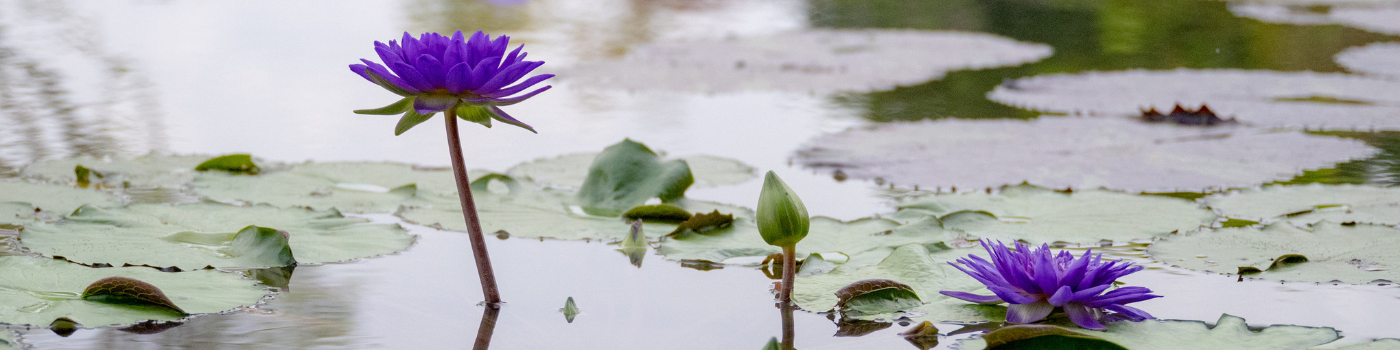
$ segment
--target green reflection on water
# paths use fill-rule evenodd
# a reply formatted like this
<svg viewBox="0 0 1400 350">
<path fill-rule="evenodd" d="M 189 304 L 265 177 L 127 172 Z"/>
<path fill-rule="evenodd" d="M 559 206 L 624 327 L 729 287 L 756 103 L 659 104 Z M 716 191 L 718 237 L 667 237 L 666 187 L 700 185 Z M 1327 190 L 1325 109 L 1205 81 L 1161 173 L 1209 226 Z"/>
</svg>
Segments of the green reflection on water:
<svg viewBox="0 0 1400 350">
<path fill-rule="evenodd" d="M 1379 149 L 1379 153 L 1372 158 L 1339 163 L 1335 167 L 1308 171 L 1290 180 L 1274 183 L 1287 185 L 1312 183 L 1333 184 L 1370 184 L 1386 186 L 1400 185 L 1400 132 L 1394 131 L 1368 132 L 1336 131 L 1310 132 L 1315 134 L 1357 139 Z"/>
<path fill-rule="evenodd" d="M 844 94 L 833 97 L 837 103 L 863 110 L 865 119 L 878 122 L 946 118 L 1032 118 L 1040 114 L 990 102 L 984 95 L 1005 80 L 1051 73 L 1072 73 L 1097 70 L 1200 68 L 1231 68 L 1329 72 L 1342 71 L 1331 58 L 1342 49 L 1378 41 L 1392 41 L 1398 38 L 1335 25 L 1307 26 L 1272 24 L 1233 16 L 1222 1 L 1170 0 L 1156 1 L 1111 0 L 1103 1 L 1073 0 L 991 0 L 907 1 L 885 0 L 811 0 L 808 16 L 814 26 L 836 28 L 897 28 L 991 32 L 1019 40 L 1053 45 L 1056 54 L 1046 60 L 1017 67 L 949 73 L 945 78 L 920 85 L 864 94 Z"/>
</svg>

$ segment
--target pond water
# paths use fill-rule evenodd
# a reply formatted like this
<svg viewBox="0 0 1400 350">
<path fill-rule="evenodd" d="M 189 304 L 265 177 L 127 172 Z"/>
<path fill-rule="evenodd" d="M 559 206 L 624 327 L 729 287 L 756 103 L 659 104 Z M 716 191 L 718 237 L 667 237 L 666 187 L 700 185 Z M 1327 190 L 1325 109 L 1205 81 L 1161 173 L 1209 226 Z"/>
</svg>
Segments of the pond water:
<svg viewBox="0 0 1400 350">
<path fill-rule="evenodd" d="M 599 150 L 628 137 L 672 156 L 711 155 L 739 160 L 761 172 L 776 171 L 800 194 L 811 214 L 847 220 L 894 212 L 893 200 L 919 185 L 852 178 L 838 181 L 829 167 L 805 165 L 796 153 L 821 136 L 872 125 L 944 119 L 1033 119 L 1045 113 L 991 101 L 986 94 L 1013 80 L 1042 75 L 1137 69 L 1242 69 L 1346 74 L 1333 57 L 1347 48 L 1400 40 L 1400 33 L 1330 24 L 1282 24 L 1241 17 L 1227 1 L 1090 1 L 700 0 L 501 0 L 299 1 L 0 0 L 0 172 L 10 173 L 30 162 L 82 154 L 131 156 L 149 153 L 200 154 L 248 153 L 272 161 L 390 161 L 439 167 L 448 166 L 444 134 L 424 126 L 396 138 L 391 132 L 396 117 L 357 115 L 349 111 L 386 105 L 390 97 L 348 72 L 345 65 L 373 56 L 371 42 L 396 39 L 401 32 L 484 30 L 526 44 L 532 58 L 547 61 L 541 72 L 562 72 L 551 90 L 509 110 L 540 133 L 508 127 L 463 130 L 467 166 L 498 171 L 534 159 Z M 481 327 L 485 310 L 465 234 L 408 224 L 393 215 L 369 214 L 375 222 L 400 223 L 419 239 L 407 251 L 359 261 L 297 267 L 288 286 L 255 308 L 198 317 L 162 332 L 142 335 L 103 327 L 61 337 L 45 329 L 22 329 L 22 342 L 36 349 L 275 348 L 461 348 L 478 341 L 479 329 L 487 329 L 494 349 L 605 348 L 756 349 L 783 330 L 770 279 L 748 260 L 728 261 L 721 269 L 700 271 L 650 253 L 638 268 L 608 243 L 511 238 L 487 240 L 506 303 L 492 327 Z M 1029 53 L 944 70 L 912 85 L 893 78 L 799 89 L 738 88 L 720 91 L 687 89 L 688 82 L 649 75 L 656 89 L 604 84 L 586 78 L 591 63 L 618 59 L 667 43 L 709 42 L 832 29 L 876 28 L 991 33 L 1024 43 Z M 1138 245 L 1118 246 L 1112 253 L 1150 267 L 1122 280 L 1168 297 L 1134 304 L 1160 318 L 1214 322 L 1222 313 L 1243 317 L 1253 326 L 1290 324 L 1341 329 L 1344 342 L 1400 337 L 1393 310 L 1400 310 L 1400 289 L 1392 284 L 1341 285 L 1253 280 L 1172 267 L 1149 259 Z M 1295 165 L 1297 173 L 1249 182 L 1400 184 L 1400 134 L 1370 125 L 1328 129 L 1313 125 L 1300 128 L 1361 141 L 1375 150 L 1318 165 Z M 904 322 L 860 336 L 832 336 L 841 328 L 824 314 L 796 311 L 794 322 L 798 349 L 910 348 L 898 334 L 911 326 Z M 756 177 L 738 185 L 692 188 L 687 197 L 750 207 L 756 204 L 762 181 Z M 583 312 L 566 323 L 560 309 L 571 296 Z M 959 48 L 938 54 L 961 59 L 978 49 Z M 942 336 L 939 350 L 970 334 Z M 1033 44 L 1047 44 L 1053 54 L 1036 56 Z M 1400 108 L 1393 98 L 1367 107 Z M 948 184 L 924 183 L 923 190 L 939 190 Z M 961 326 L 938 324 L 945 335 Z M 616 72 L 645 72 L 646 66 Z"/>
</svg>

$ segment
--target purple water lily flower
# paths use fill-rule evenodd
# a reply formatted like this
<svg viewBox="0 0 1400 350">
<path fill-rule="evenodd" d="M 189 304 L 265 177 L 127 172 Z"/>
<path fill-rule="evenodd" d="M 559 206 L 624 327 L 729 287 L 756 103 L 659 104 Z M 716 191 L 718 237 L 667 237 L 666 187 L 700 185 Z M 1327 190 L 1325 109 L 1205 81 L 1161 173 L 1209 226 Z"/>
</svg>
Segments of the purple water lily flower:
<svg viewBox="0 0 1400 350">
<path fill-rule="evenodd" d="M 545 62 L 539 61 L 524 61 L 523 44 L 506 55 L 509 36 L 500 36 L 495 39 L 479 31 L 467 38 L 459 31 L 449 37 L 434 33 L 425 33 L 416 39 L 405 32 L 400 43 L 392 40 L 387 44 L 375 41 L 375 49 L 384 65 L 361 58 L 362 64 L 351 64 L 349 68 L 366 79 L 404 98 L 394 104 L 379 109 L 355 111 L 362 114 L 404 115 L 396 129 L 397 136 L 413 126 L 429 119 L 435 113 L 455 108 L 452 112 L 462 118 L 489 127 L 492 119 L 536 132 L 532 127 L 513 118 L 499 108 L 524 101 L 552 87 L 546 86 L 524 94 L 516 95 L 553 76 L 549 74 L 537 75 L 516 83 Z"/>
<path fill-rule="evenodd" d="M 1047 244 L 1034 250 L 1018 242 L 1014 251 L 998 242 L 994 245 L 985 240 L 980 242 L 990 255 L 992 262 L 973 255 L 957 260 L 967 268 L 948 263 L 978 280 L 993 292 L 995 296 L 983 296 L 959 291 L 941 291 L 945 295 L 975 303 L 988 304 L 1010 303 L 1006 321 L 1012 323 L 1029 323 L 1044 319 L 1057 308 L 1061 308 L 1073 322 L 1085 328 L 1099 330 L 1105 329 L 1100 320 L 1124 319 L 1138 321 L 1153 318 L 1147 312 L 1124 305 L 1160 297 L 1144 287 L 1123 287 L 1105 293 L 1117 278 L 1139 271 L 1143 268 L 1121 260 L 1104 262 L 1101 254 L 1094 256 L 1090 250 L 1077 259 L 1066 250 L 1054 255 Z"/>
</svg>

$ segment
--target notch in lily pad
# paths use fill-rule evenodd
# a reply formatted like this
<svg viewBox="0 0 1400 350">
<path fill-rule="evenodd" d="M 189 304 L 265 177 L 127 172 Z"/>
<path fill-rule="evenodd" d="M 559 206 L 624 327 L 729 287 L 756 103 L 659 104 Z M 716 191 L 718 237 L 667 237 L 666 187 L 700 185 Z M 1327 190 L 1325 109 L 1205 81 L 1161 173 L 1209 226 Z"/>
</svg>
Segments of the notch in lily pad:
<svg viewBox="0 0 1400 350">
<path fill-rule="evenodd" d="M 888 313 L 908 309 L 924 304 L 912 287 L 892 280 L 884 279 L 868 279 L 852 283 L 834 293 L 838 299 L 836 307 L 840 312 L 859 315 Z"/>
<path fill-rule="evenodd" d="M 149 283 L 126 277 L 114 276 L 100 279 L 88 286 L 83 292 L 81 298 L 85 300 L 109 304 L 139 306 L 151 307 L 171 312 L 183 316 L 188 314 L 173 302 L 157 287 Z"/>
<path fill-rule="evenodd" d="M 659 156 L 645 145 L 626 139 L 608 147 L 590 165 L 588 175 L 577 197 L 584 212 L 591 215 L 615 217 L 627 210 L 643 204 L 651 198 L 658 198 L 663 202 L 671 202 L 683 197 L 686 190 L 695 182 L 688 164 L 683 160 L 661 161 Z"/>
<path fill-rule="evenodd" d="M 196 166 L 195 171 L 223 171 L 236 174 L 256 175 L 262 171 L 253 161 L 250 154 L 231 154 L 212 158 Z"/>
</svg>

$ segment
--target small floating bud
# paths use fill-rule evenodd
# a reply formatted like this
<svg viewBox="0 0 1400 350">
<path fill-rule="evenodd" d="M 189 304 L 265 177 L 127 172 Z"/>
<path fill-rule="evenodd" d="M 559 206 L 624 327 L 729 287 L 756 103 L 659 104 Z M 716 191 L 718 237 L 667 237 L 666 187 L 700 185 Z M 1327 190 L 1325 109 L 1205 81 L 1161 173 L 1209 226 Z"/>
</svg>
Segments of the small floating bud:
<svg viewBox="0 0 1400 350">
<path fill-rule="evenodd" d="M 768 244 L 782 247 L 793 246 L 805 237 L 809 231 L 810 219 L 801 199 L 773 172 L 769 171 L 766 176 L 757 208 L 757 223 L 761 235 Z"/>
</svg>

